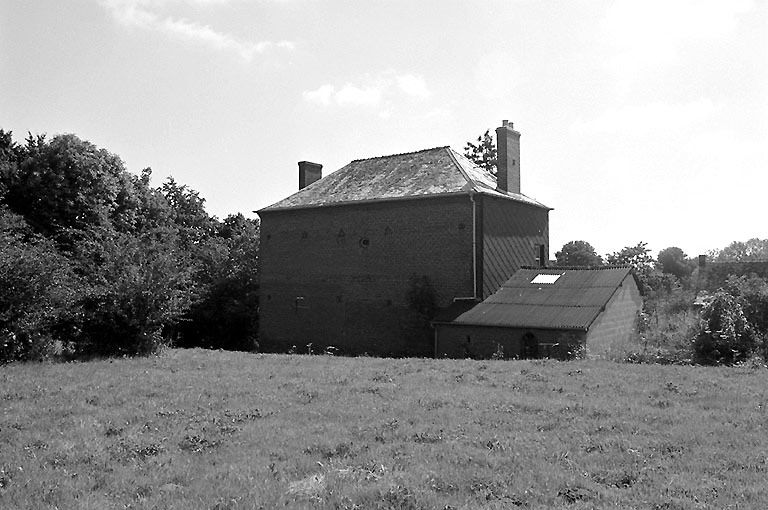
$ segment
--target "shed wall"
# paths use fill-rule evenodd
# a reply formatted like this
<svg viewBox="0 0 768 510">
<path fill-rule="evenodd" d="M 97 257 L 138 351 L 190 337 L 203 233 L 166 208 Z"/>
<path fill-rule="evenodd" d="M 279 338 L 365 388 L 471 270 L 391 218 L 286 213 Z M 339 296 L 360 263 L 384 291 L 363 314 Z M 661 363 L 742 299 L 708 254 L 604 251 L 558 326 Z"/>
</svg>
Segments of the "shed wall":
<svg viewBox="0 0 768 510">
<path fill-rule="evenodd" d="M 492 294 L 522 266 L 529 265 L 536 265 L 538 254 L 537 245 L 545 245 L 545 255 L 549 252 L 548 210 L 513 201 L 485 195 L 481 197 L 482 209 L 481 213 L 482 223 L 482 298 L 484 299 Z"/>
<path fill-rule="evenodd" d="M 584 332 L 580 331 L 528 329 L 451 324 L 435 324 L 435 349 L 436 357 L 485 359 L 491 358 L 501 347 L 505 358 L 521 357 L 541 357 L 566 358 L 569 351 L 573 351 L 576 346 L 584 342 Z M 524 339 L 529 333 L 534 337 L 538 345 L 537 351 L 535 356 L 525 349 Z"/>
<path fill-rule="evenodd" d="M 606 305 L 604 310 L 591 325 L 586 340 L 586 352 L 589 357 L 609 357 L 614 353 L 618 353 L 622 348 L 632 341 L 636 330 L 637 316 L 642 307 L 642 298 L 635 280 L 632 276 L 628 275 Z"/>
<path fill-rule="evenodd" d="M 331 344 L 347 354 L 364 353 L 392 355 L 432 355 L 432 335 L 417 314 L 409 308 L 408 294 L 413 276 L 426 276 L 434 289 L 437 306 L 447 306 L 456 297 L 472 296 L 473 292 L 472 255 L 472 206 L 467 195 L 267 212 L 262 212 L 260 257 L 261 285 L 259 343 L 266 349 L 285 350 L 294 345 L 303 350 L 309 342 L 318 350 Z"/>
</svg>

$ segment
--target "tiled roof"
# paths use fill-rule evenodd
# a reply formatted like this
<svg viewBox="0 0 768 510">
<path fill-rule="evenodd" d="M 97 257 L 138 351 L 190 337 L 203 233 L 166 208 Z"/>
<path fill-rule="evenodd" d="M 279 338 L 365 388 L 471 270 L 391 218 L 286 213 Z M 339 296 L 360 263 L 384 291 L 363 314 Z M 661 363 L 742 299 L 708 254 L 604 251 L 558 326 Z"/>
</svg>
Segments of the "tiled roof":
<svg viewBox="0 0 768 510">
<path fill-rule="evenodd" d="M 498 291 L 470 310 L 457 317 L 453 322 L 459 324 L 512 327 L 539 329 L 570 329 L 587 330 L 624 280 L 631 274 L 631 268 L 614 266 L 590 269 L 549 269 L 539 268 L 518 270 Z M 560 275 L 553 283 L 531 283 L 537 275 Z M 536 280 L 550 280 L 545 277 Z"/>
<path fill-rule="evenodd" d="M 543 204 L 521 194 L 498 192 L 496 188 L 496 181 L 493 175 L 473 164 L 463 156 L 449 147 L 439 147 L 408 153 L 356 160 L 290 196 L 261 210 L 266 211 L 295 208 L 316 207 L 375 200 L 384 200 L 421 197 L 446 194 L 476 192 L 502 197 L 545 208 Z"/>
</svg>

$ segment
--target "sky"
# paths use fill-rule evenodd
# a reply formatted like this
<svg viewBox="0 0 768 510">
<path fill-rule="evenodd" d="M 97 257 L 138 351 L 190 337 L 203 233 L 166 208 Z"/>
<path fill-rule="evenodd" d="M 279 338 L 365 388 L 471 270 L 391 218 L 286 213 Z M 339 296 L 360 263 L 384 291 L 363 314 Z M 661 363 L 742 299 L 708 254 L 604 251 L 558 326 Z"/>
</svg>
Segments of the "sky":
<svg viewBox="0 0 768 510">
<path fill-rule="evenodd" d="M 644 241 L 653 252 L 676 245 L 692 256 L 754 237 L 768 239 L 768 2 L 743 0 L 497 0 L 471 1 L 355 0 L 0 0 L 0 126 L 21 142 L 28 133 L 73 133 L 120 156 L 132 173 L 151 166 L 154 186 L 171 176 L 201 193 L 209 212 L 221 218 L 239 212 L 248 215 L 297 191 L 299 160 L 323 163 L 325 175 L 356 159 L 449 145 L 462 152 L 465 144 L 508 118 L 521 133 L 521 192 L 549 206 L 551 256 L 569 240 L 586 240 L 602 255 Z"/>
</svg>

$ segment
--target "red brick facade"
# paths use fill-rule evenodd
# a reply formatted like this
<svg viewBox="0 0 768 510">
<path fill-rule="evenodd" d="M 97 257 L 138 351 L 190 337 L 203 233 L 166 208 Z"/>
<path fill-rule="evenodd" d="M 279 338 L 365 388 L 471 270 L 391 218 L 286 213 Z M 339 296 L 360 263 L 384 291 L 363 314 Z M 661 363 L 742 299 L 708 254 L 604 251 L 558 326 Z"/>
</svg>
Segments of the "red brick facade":
<svg viewBox="0 0 768 510">
<path fill-rule="evenodd" d="M 465 193 L 386 201 L 372 201 L 329 206 L 261 211 L 260 284 L 260 343 L 263 349 L 283 351 L 295 346 L 303 351 L 310 342 L 316 350 L 332 345 L 345 354 L 412 355 L 432 355 L 434 347 L 425 319 L 409 307 L 408 295 L 414 278 L 426 277 L 433 287 L 437 307 L 447 306 L 457 297 L 483 296 L 500 278 L 507 279 L 519 266 L 535 264 L 537 254 L 536 244 L 548 245 L 548 209 L 500 198 L 481 197 Z M 473 230 L 477 235 L 473 256 Z"/>
</svg>

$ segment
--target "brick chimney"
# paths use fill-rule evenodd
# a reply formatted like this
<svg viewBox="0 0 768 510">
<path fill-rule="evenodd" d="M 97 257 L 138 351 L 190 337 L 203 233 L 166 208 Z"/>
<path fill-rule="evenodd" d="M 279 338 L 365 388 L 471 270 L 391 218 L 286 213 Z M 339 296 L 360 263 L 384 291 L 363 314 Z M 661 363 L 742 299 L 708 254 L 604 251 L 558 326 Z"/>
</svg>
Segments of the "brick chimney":
<svg viewBox="0 0 768 510">
<path fill-rule="evenodd" d="M 322 164 L 305 161 L 298 162 L 299 170 L 299 190 L 300 190 L 322 178 Z"/>
<path fill-rule="evenodd" d="M 520 193 L 520 133 L 513 129 L 513 124 L 504 119 L 501 126 L 496 128 L 497 140 L 497 190 L 505 192 Z"/>
</svg>

